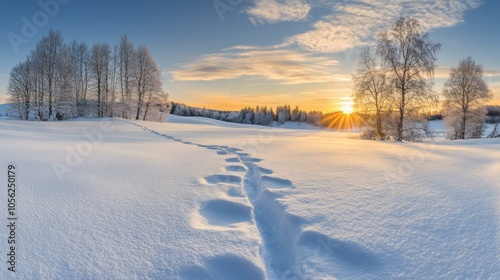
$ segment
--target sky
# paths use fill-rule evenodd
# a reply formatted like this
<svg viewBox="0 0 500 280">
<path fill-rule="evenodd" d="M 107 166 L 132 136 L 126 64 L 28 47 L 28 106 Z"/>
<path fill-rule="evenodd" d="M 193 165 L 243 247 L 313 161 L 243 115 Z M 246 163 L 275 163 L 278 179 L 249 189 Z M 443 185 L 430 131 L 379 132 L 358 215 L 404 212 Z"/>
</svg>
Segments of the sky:
<svg viewBox="0 0 500 280">
<path fill-rule="evenodd" d="M 0 104 L 5 102 L 10 69 L 23 60 L 50 29 L 60 30 L 66 42 L 76 40 L 91 45 L 98 42 L 117 43 L 122 35 L 127 35 L 136 46 L 147 45 L 163 73 L 164 90 L 170 94 L 172 100 L 194 106 L 217 109 L 238 110 L 245 106 L 290 104 L 308 110 L 334 111 L 340 109 L 351 95 L 352 87 L 351 78 L 356 69 L 361 48 L 374 46 L 376 35 L 393 24 L 399 17 L 409 15 L 418 19 L 433 41 L 443 44 L 438 57 L 434 90 L 440 92 L 451 67 L 456 66 L 462 58 L 470 56 L 484 66 L 486 80 L 495 95 L 492 104 L 500 104 L 500 37 L 497 32 L 500 27 L 500 0 L 427 0 L 423 1 L 399 0 L 200 0 L 120 0 L 101 1 L 93 0 L 43 0 L 37 1 L 17 0 L 4 2 L 0 11 Z"/>
</svg>

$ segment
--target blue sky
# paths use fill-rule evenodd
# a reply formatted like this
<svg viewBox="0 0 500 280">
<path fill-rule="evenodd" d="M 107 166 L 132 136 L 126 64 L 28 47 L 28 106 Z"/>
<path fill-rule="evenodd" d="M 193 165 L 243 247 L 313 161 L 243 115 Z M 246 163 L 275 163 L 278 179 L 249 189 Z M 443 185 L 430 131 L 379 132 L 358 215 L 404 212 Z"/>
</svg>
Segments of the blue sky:
<svg viewBox="0 0 500 280">
<path fill-rule="evenodd" d="M 411 15 L 419 19 L 434 41 L 443 44 L 439 56 L 435 90 L 440 91 L 450 68 L 469 55 L 486 68 L 485 77 L 495 94 L 494 103 L 500 104 L 500 37 L 497 32 L 500 27 L 500 0 L 466 0 L 388 1 L 364 0 L 175 0 L 121 1 L 41 0 L 40 3 L 57 3 L 58 10 L 44 22 L 44 10 L 38 1 L 17 0 L 4 2 L 0 14 L 0 102 L 5 101 L 5 93 L 10 69 L 25 58 L 38 42 L 51 28 L 62 32 L 66 41 L 77 40 L 92 44 L 96 42 L 117 43 L 121 35 L 126 34 L 136 45 L 147 44 L 164 74 L 164 87 L 173 100 L 211 108 L 238 109 L 244 106 L 288 104 L 298 105 L 307 109 L 334 110 L 351 94 L 350 78 L 356 67 L 360 48 L 372 45 L 376 34 L 393 23 L 400 15 Z M 38 30 L 27 38 L 23 34 L 23 17 L 33 24 L 34 17 L 40 22 Z M 8 34 L 15 34 L 26 38 L 26 43 L 13 47 Z"/>
</svg>

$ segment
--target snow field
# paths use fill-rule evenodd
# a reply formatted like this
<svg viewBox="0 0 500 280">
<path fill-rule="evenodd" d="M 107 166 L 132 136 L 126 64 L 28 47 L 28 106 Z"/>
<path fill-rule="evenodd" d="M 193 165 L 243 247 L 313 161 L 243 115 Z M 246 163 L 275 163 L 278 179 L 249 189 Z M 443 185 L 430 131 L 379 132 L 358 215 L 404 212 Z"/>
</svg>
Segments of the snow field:
<svg viewBox="0 0 500 280">
<path fill-rule="evenodd" d="M 3 161 L 7 158 L 19 168 L 19 196 L 18 256 L 19 270 L 16 274 L 19 279 L 146 279 L 174 279 L 184 275 L 190 279 L 189 267 L 200 264 L 214 275 L 224 275 L 226 262 L 236 267 L 248 267 L 256 273 L 263 273 L 259 267 L 258 250 L 260 241 L 250 228 L 246 233 L 201 231 L 191 226 L 189 214 L 212 197 L 216 198 L 215 194 L 200 190 L 202 185 L 194 178 L 219 171 L 212 163 L 220 160 L 219 155 L 209 151 L 151 136 L 131 125 L 114 121 L 115 131 L 105 137 L 82 162 L 69 173 L 64 174 L 64 181 L 60 182 L 51 167 L 51 161 L 65 162 L 67 146 L 76 148 L 77 143 L 87 140 L 81 131 L 99 129 L 98 121 L 79 121 L 64 123 L 35 123 L 11 121 L 2 122 L 1 152 Z M 7 269 L 1 269 L 2 279 L 8 279 Z M 181 165 L 186 166 L 181 170 L 175 169 Z M 8 232 L 2 231 L 2 238 Z M 2 209 L 7 208 L 2 201 Z"/>
<path fill-rule="evenodd" d="M 0 151 L 3 166 L 12 161 L 20 169 L 19 216 L 19 278 L 136 279 L 431 279 L 469 278 L 492 279 L 500 278 L 499 204 L 500 140 L 496 139 L 427 143 L 398 143 L 355 140 L 351 134 L 309 130 L 280 129 L 230 124 L 199 118 L 171 117 L 169 124 L 113 120 L 113 133 L 105 134 L 88 155 L 59 181 L 50 163 L 65 163 L 69 147 L 76 151 L 79 143 L 88 141 L 84 131 L 99 131 L 99 121 L 83 120 L 60 123 L 37 123 L 0 120 Z M 0 269 L 2 280 L 11 275 Z"/>
<path fill-rule="evenodd" d="M 175 117 L 169 125 L 169 133 L 193 141 L 200 139 L 205 143 L 215 143 L 252 150 L 252 156 L 266 160 L 258 164 L 276 174 L 287 174 L 279 177 L 292 182 L 293 188 L 276 191 L 279 195 L 267 200 L 267 205 L 279 206 L 283 211 L 267 211 L 265 216 L 276 226 L 275 232 L 281 231 L 281 245 L 274 245 L 271 237 L 264 248 L 271 252 L 267 262 L 268 274 L 287 279 L 328 279 L 415 278 L 499 278 L 499 231 L 498 206 L 500 186 L 498 182 L 499 166 L 496 161 L 500 157 L 497 138 L 462 141 L 443 141 L 432 143 L 402 143 L 366 141 L 351 139 L 351 134 L 262 128 L 259 132 L 251 127 L 245 130 L 217 128 L 215 134 L 212 127 L 197 127 L 196 136 L 177 127 Z M 266 201 L 264 195 L 262 201 L 254 203 L 255 215 L 262 209 L 274 209 L 260 206 Z M 260 231 L 264 239 L 271 235 L 264 221 Z M 276 246 L 283 250 L 282 258 L 271 255 Z M 290 218 L 291 222 L 275 217 L 280 213 Z M 267 188 L 262 193 L 270 197 L 274 188 Z M 248 141 L 264 135 L 264 141 Z"/>
</svg>

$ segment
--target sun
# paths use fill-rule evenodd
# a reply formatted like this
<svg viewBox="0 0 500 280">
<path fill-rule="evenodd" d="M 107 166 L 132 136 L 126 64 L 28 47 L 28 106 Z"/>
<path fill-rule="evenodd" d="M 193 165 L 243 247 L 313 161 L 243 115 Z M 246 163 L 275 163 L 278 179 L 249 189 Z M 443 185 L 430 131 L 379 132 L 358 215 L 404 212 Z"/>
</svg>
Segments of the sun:
<svg viewBox="0 0 500 280">
<path fill-rule="evenodd" d="M 348 115 L 352 113 L 353 113 L 354 109 L 352 105 L 353 104 L 346 103 L 342 105 L 341 109 L 343 113 Z"/>
</svg>

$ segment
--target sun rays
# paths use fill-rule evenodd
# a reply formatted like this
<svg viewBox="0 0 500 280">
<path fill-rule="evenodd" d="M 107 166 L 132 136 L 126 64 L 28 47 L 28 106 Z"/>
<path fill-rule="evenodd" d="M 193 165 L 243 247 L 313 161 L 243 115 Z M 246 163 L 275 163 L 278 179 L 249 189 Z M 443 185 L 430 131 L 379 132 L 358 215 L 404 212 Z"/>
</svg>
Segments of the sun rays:
<svg viewBox="0 0 500 280">
<path fill-rule="evenodd" d="M 352 105 L 349 109 L 350 113 L 346 113 L 342 108 L 342 112 L 338 112 L 326 114 L 322 121 L 325 127 L 330 129 L 334 129 L 340 131 L 352 131 L 355 126 L 356 128 L 357 120 L 357 115 L 353 111 Z"/>
</svg>

